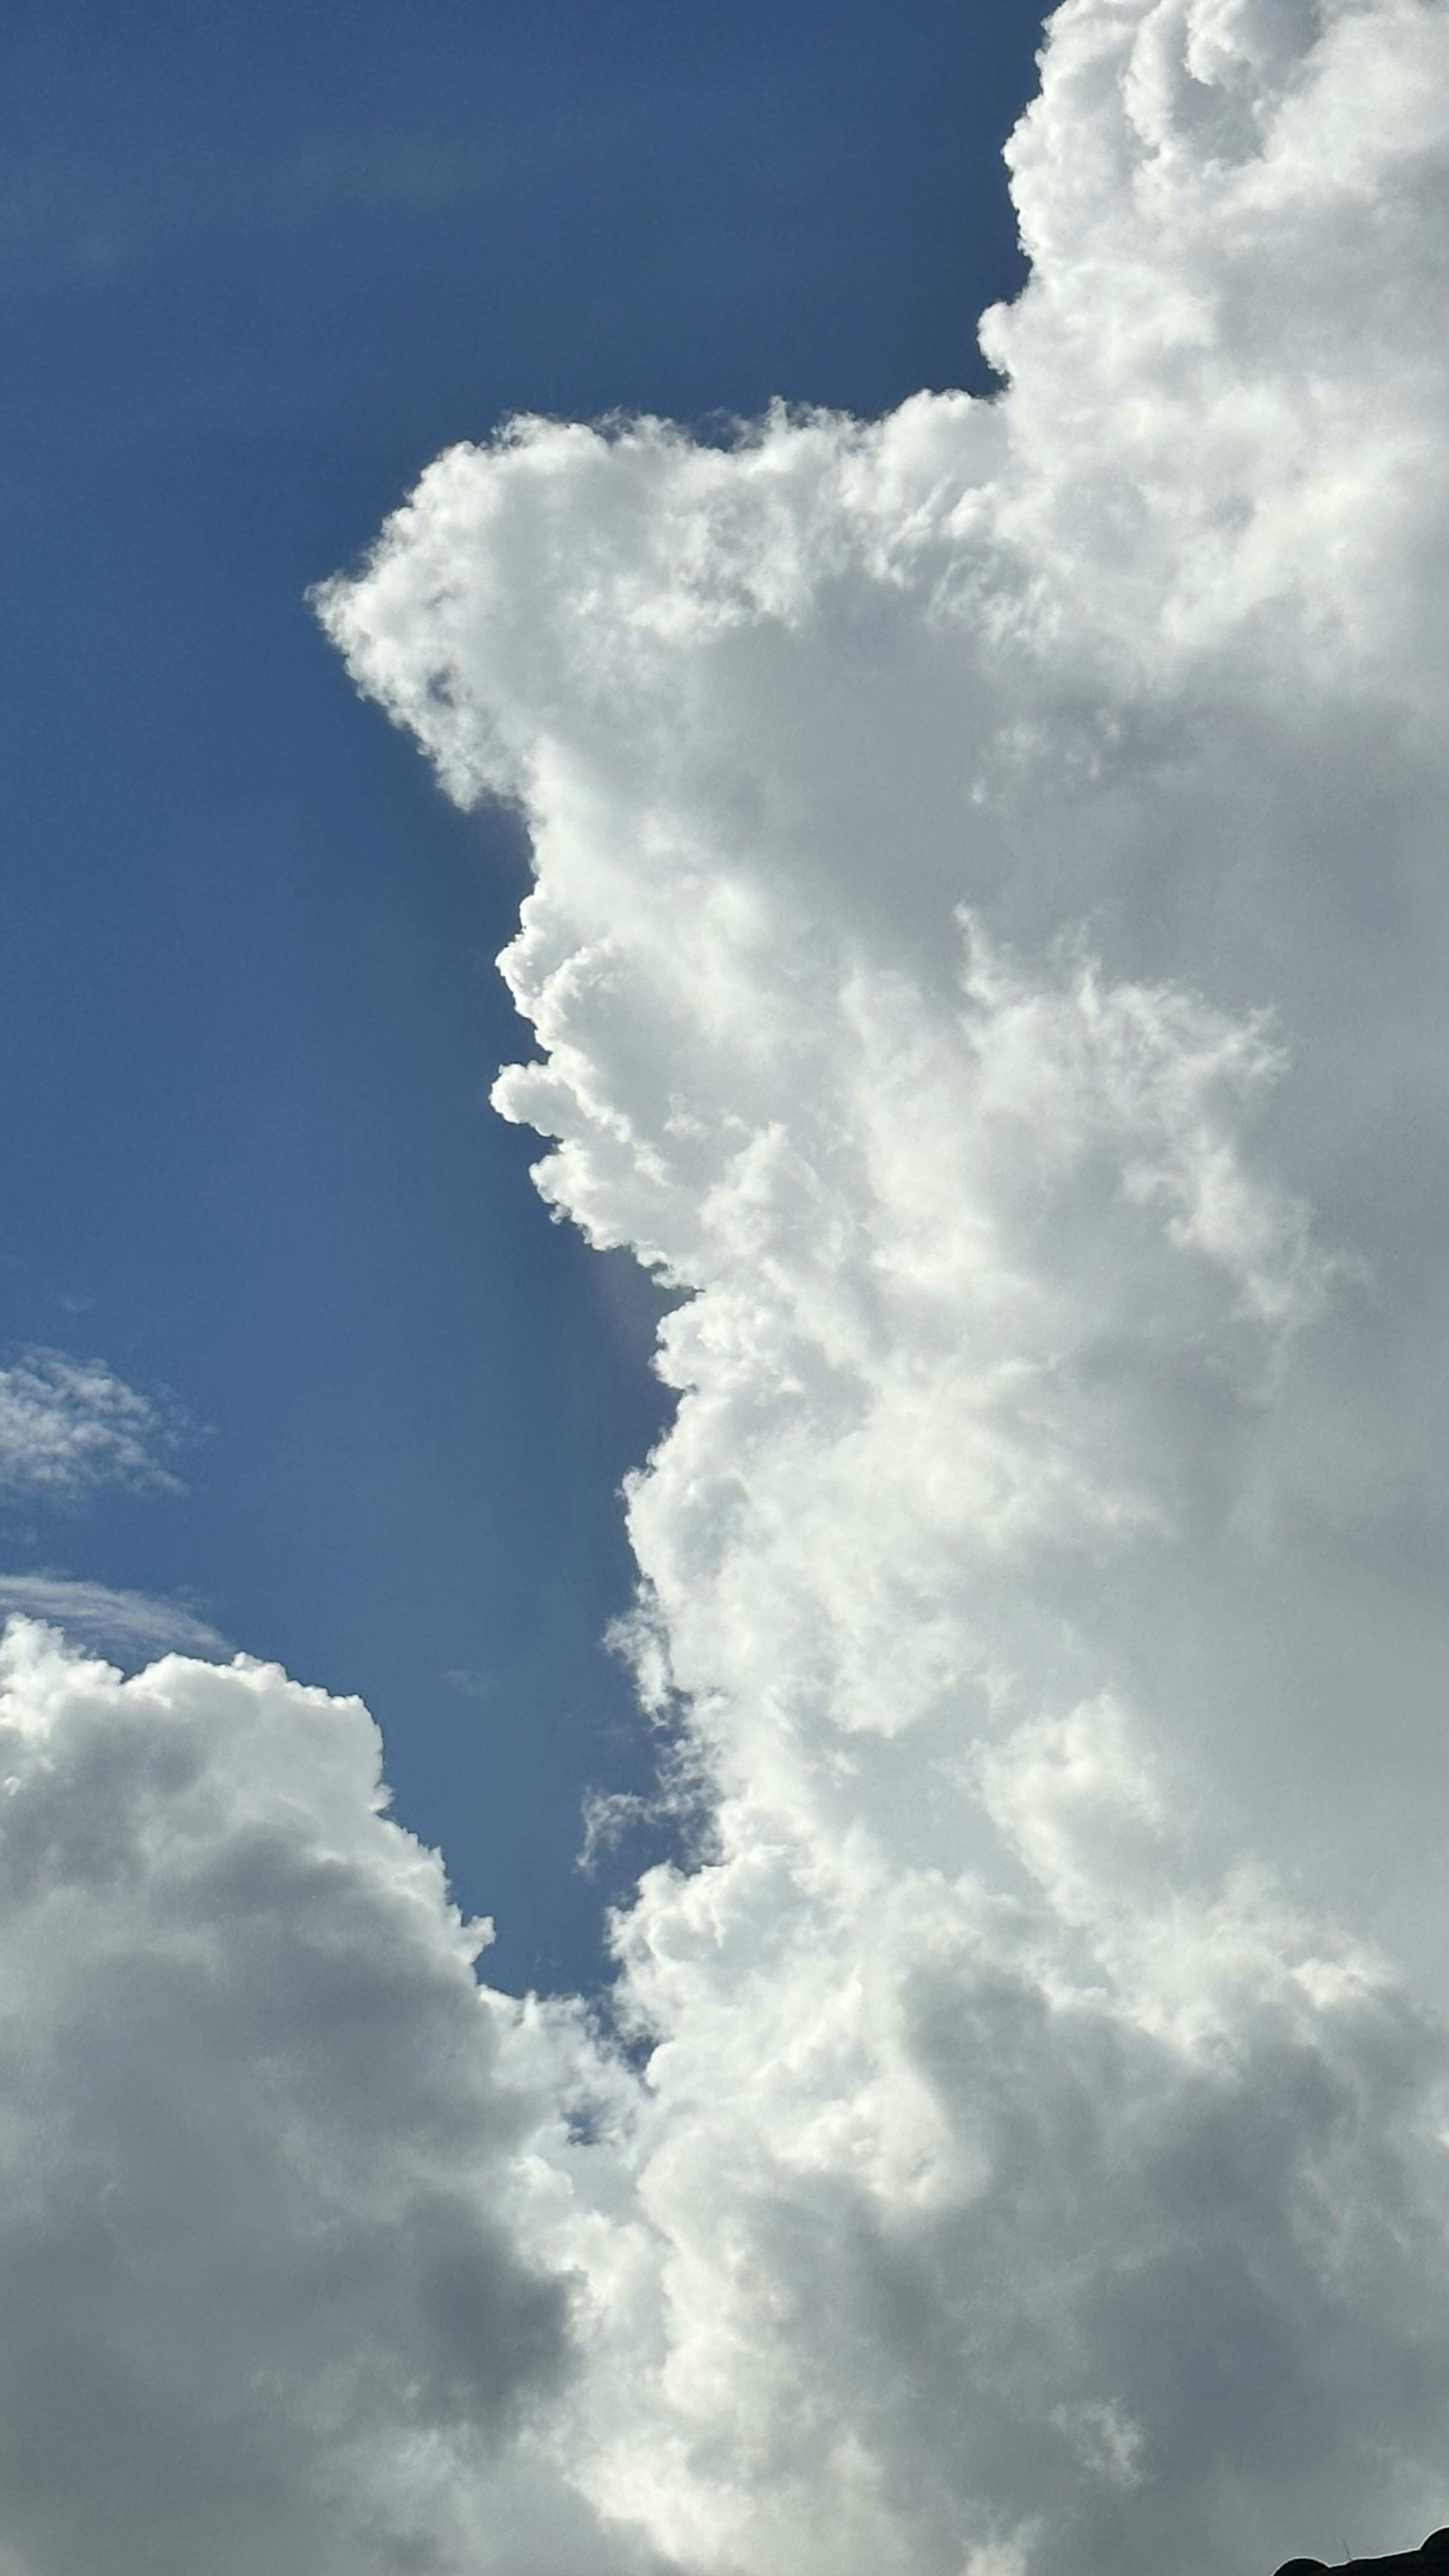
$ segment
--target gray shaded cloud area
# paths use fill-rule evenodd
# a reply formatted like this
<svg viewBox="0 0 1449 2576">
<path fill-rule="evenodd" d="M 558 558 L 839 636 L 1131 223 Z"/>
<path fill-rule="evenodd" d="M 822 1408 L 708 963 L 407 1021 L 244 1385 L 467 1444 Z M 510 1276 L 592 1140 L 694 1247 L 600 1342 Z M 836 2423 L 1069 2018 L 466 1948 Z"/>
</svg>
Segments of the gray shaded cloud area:
<svg viewBox="0 0 1449 2576">
<path fill-rule="evenodd" d="M 700 1810 L 696 1863 L 648 1872 L 617 1924 L 616 2045 L 581 2003 L 518 2002 L 479 1985 L 437 1864 L 385 1817 L 367 1714 L 258 1665 L 166 1658 L 127 1683 L 22 1621 L 5 1648 L 0 2185 L 0 2532 L 11 2576 L 210 2569 L 228 2576 L 1263 2576 L 1290 2554 L 1412 2544 L 1446 2517 L 1442 1811 L 1444 1386 L 1437 1148 L 1443 1117 L 1443 11 L 1416 0 L 1067 0 L 1010 159 L 1032 283 L 983 326 L 1001 397 L 921 396 L 878 423 L 779 412 L 726 453 L 651 421 L 600 430 L 532 420 L 433 465 L 362 571 L 318 604 L 359 685 L 416 734 L 453 795 L 523 804 L 537 876 L 503 968 L 543 1052 L 500 1078 L 498 1106 L 550 1139 L 539 1187 L 575 1223 L 687 1291 L 660 1332 L 678 1417 L 627 1496 L 641 1583 L 627 1646 Z"/>
<path fill-rule="evenodd" d="M 378 1738 L 364 1712 L 246 1661 L 224 1669 L 171 1657 L 128 1683 L 104 1666 L 61 1656 L 49 1631 L 14 1621 L 4 1652 L 4 1827 L 3 2226 L 0 2243 L 0 2459 L 9 2565 L 136 2572 L 395 2569 L 436 2565 L 437 2474 L 487 2457 L 524 2398 L 558 2380 L 567 2352 L 569 2291 L 514 2250 L 503 2213 L 505 2170 L 532 2110 L 500 2073 L 494 2028 L 471 1971 L 476 1946 L 447 1906 L 439 1863 L 378 1814 Z"/>
</svg>

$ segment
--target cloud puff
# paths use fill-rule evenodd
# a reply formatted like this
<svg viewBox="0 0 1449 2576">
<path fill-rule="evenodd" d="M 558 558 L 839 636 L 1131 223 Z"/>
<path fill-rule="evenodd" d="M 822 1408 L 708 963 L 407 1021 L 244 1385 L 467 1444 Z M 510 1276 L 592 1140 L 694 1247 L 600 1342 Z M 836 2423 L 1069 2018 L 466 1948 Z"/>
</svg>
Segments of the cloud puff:
<svg viewBox="0 0 1449 2576">
<path fill-rule="evenodd" d="M 1249 1871 L 1215 1882 L 1186 1863 L 1129 1731 L 1109 1703 L 1021 1728 L 985 1765 L 987 1811 L 1024 1868 L 1013 1896 L 978 1873 L 909 1865 L 865 1816 L 837 1838 L 776 1822 L 772 1847 L 730 1833 L 723 1858 L 689 1878 L 655 1877 L 623 1929 L 630 1997 L 656 2045 L 641 2201 L 660 2239 L 664 2305 L 653 2384 L 608 2418 L 590 2482 L 615 2511 L 635 2510 L 688 2568 L 949 2569 L 1012 2546 L 1034 2572 L 1260 2569 L 1343 2514 L 1390 2534 L 1428 2527 L 1443 2416 L 1433 2357 L 1444 2311 L 1432 2088 L 1439 2038 L 1350 1942 L 1303 1921 Z"/>
<path fill-rule="evenodd" d="M 1348 2528 L 1409 2541 L 1442 2517 L 1443 2118 L 1427 2007 L 1441 1866 L 1425 1788 L 1444 1672 L 1437 1250 L 1424 1176 L 1441 1103 L 1440 451 L 1426 192 L 1442 154 L 1434 11 L 1413 0 L 1068 0 L 1011 157 L 1033 282 L 987 329 L 1001 397 L 921 396 L 877 424 L 779 411 L 724 451 L 647 420 L 602 431 L 530 420 L 439 460 L 323 615 L 359 682 L 417 734 L 455 795 L 505 794 L 527 813 L 537 878 L 504 968 L 543 1052 L 501 1078 L 499 1107 L 552 1140 L 539 1185 L 599 1245 L 626 1245 L 685 1294 L 660 1335 L 677 1420 L 630 1490 L 640 1691 L 672 1719 L 699 1857 L 648 1873 L 616 1924 L 615 2047 L 576 2005 L 541 2013 L 477 1991 L 436 1869 L 376 1813 L 375 1747 L 362 1715 L 255 1668 L 164 1664 L 125 1686 L 19 1638 L 30 1786 L 11 1876 L 37 1972 L 16 2037 L 56 2168 L 20 2135 L 48 2294 L 0 2312 L 66 2318 L 116 2435 L 83 2473 L 39 2442 L 4 2535 L 42 2576 L 107 2562 L 186 2562 L 490 2569 L 668 2569 L 672 2576 L 1245 2576 Z M 119 2182 L 116 2257 L 72 2218 L 99 2167 Z M 55 2385 L 19 2325 L 16 2386 Z M 121 2477 L 144 2435 L 145 2505 Z"/>
<path fill-rule="evenodd" d="M 167 1462 L 184 1428 L 177 1408 L 157 1402 L 126 1384 L 100 1361 L 81 1362 L 51 1349 L 30 1349 L 0 1372 L 0 1490 L 68 1504 L 82 1500 L 102 1484 L 178 1489 Z"/>
</svg>

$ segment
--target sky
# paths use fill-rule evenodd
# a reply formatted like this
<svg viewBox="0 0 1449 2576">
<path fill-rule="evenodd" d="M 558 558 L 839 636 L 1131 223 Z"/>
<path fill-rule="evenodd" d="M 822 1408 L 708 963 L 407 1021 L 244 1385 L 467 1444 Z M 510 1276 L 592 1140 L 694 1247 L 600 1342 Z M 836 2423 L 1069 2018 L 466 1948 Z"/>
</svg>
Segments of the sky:
<svg viewBox="0 0 1449 2576">
<path fill-rule="evenodd" d="M 1039 21 L 1015 6 L 907 8 L 395 5 L 356 8 L 25 8 L 8 14 L 0 279 L 10 360 L 0 471 L 8 581 L 4 838 L 12 980 L 4 1024 L 0 1364 L 38 1347 L 105 1368 L 194 1427 L 170 1461 L 173 1487 L 91 1476 L 83 1494 L 0 1484 L 0 1576 L 56 1575 L 173 1604 L 229 1641 L 366 1700 L 387 1729 L 398 1811 L 447 1853 L 461 1902 L 497 1918 L 502 1980 L 567 1990 L 600 1974 L 602 1904 L 626 1882 L 605 1852 L 589 1880 L 576 1870 L 584 1795 L 647 1786 L 651 1755 L 626 1676 L 599 1643 L 633 1587 L 615 1494 L 668 1415 L 647 1365 L 658 1301 L 626 1260 L 602 1265 L 545 1217 L 527 1179 L 531 1148 L 486 1108 L 495 1070 L 527 1041 L 491 963 L 513 926 L 527 859 L 516 822 L 454 813 L 403 746 L 358 705 L 305 603 L 307 587 L 361 553 L 429 456 L 514 411 L 754 415 L 777 393 L 875 413 L 925 383 L 986 382 L 973 317 L 1022 273 L 998 150 L 1033 84 Z"/>
<path fill-rule="evenodd" d="M 4 491 L 14 559 L 11 1088 L 4 1358 L 0 1908 L 0 2568 L 5 2576 L 800 2576 L 1225 2576 L 1413 2544 L 1445 2517 L 1443 961 L 1443 9 L 1420 0 L 1067 0 L 1047 34 L 1017 11 L 395 13 L 35 19 L 18 50 L 5 281 L 21 361 Z"/>
</svg>

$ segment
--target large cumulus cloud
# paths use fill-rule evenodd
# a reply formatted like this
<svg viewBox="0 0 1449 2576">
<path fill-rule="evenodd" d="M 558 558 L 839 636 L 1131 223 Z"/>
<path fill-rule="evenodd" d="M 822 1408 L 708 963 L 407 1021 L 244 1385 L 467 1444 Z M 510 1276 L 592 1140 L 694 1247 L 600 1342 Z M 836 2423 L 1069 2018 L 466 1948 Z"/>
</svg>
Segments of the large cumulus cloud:
<svg viewBox="0 0 1449 2576">
<path fill-rule="evenodd" d="M 530 420 L 439 460 L 323 614 L 360 684 L 415 732 L 455 796 L 506 795 L 527 814 L 537 878 L 503 968 L 540 1042 L 497 1101 L 552 1140 L 539 1185 L 598 1244 L 626 1244 L 684 1293 L 660 1339 L 678 1418 L 628 1496 L 641 1588 L 627 1639 L 693 1805 L 694 1861 L 650 1872 L 617 1923 L 619 2052 L 574 2008 L 540 2015 L 476 1993 L 435 1872 L 370 1807 L 363 1722 L 253 1669 L 161 1665 L 134 1705 L 207 1709 L 207 1761 L 237 1780 L 199 1880 L 187 1854 L 188 1775 L 150 1751 L 124 1870 L 91 1850 L 82 1770 L 53 1768 L 56 1850 L 75 1815 L 91 1944 L 178 1961 L 177 2006 L 139 2023 L 148 2102 L 192 2051 L 231 2114 L 128 2238 L 146 2405 L 239 2425 L 294 2516 L 278 2558 L 383 2566 L 664 2568 L 699 2576 L 1248 2576 L 1296 2548 L 1413 2540 L 1442 2514 L 1444 2285 L 1433 1984 L 1441 1928 L 1429 1768 L 1444 1672 L 1433 1133 L 1444 1103 L 1438 1001 L 1442 503 L 1430 192 L 1442 167 L 1441 12 L 1416 0 L 1067 0 L 1010 159 L 1033 281 L 985 330 L 1003 393 L 920 397 L 876 424 L 781 410 L 726 450 L 648 420 L 602 430 Z M 47 2058 L 71 2177 L 91 2131 L 130 2118 L 124 2068 L 98 2044 Z M 39 2576 L 96 2564 L 57 2505 L 27 2502 L 11 2525 Z M 234 2261 L 239 2319 L 192 2388 L 198 2285 Z M 61 1967 L 37 1986 L 38 2046 L 100 2009 Z M 75 2254 L 89 2352 L 120 2313 Z M 285 2409 L 256 2414 L 258 2316 Z M 233 2125 L 268 2181 L 268 2218 L 230 2148 Z M 287 1717 L 243 1755 L 254 1702 Z M 188 2532 L 232 2529 L 208 2488 Z M 349 1743 L 345 1772 L 287 1746 Z"/>
<path fill-rule="evenodd" d="M 621 2006 L 654 2044 L 639 2182 L 664 2291 L 651 2364 L 585 2481 L 700 2568 L 1248 2568 L 1317 2530 L 1414 2527 L 1434 2454 L 1426 2038 L 1375 1944 L 1429 1988 L 1442 1951 L 1439 1873 L 1424 1794 L 1442 1682 L 1436 1249 L 1426 1145 L 1444 1101 L 1438 1015 L 1442 480 L 1431 195 L 1443 162 L 1433 9 L 1080 3 L 1053 21 L 1041 95 L 1009 152 L 1033 282 L 983 333 L 1008 386 L 995 402 L 922 396 L 876 424 L 781 410 L 725 452 L 650 420 L 602 431 L 532 420 L 440 459 L 324 614 L 361 684 L 416 733 L 455 796 L 508 795 L 526 810 L 538 876 L 504 969 L 542 1049 L 499 1083 L 499 1107 L 555 1139 L 539 1183 L 600 1244 L 628 1243 L 688 1295 L 661 1336 L 678 1421 L 631 1492 L 640 1680 L 679 1722 L 713 1837 L 702 1866 L 652 1875 L 620 1926 Z"/>
</svg>

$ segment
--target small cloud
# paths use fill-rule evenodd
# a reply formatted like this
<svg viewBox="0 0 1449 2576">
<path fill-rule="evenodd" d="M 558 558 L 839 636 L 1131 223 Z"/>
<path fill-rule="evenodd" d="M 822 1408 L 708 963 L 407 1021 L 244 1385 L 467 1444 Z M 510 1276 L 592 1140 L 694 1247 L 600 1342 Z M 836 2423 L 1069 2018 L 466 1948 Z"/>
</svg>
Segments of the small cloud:
<svg viewBox="0 0 1449 2576">
<path fill-rule="evenodd" d="M 52 1625 L 92 1646 L 110 1649 L 121 1654 L 175 1651 L 208 1656 L 229 1653 L 228 1643 L 220 1633 L 183 1602 L 48 1572 L 0 1575 L 0 1618 L 21 1615 Z"/>
<path fill-rule="evenodd" d="M 493 1698 L 496 1686 L 492 1677 L 466 1668 L 451 1668 L 445 1671 L 443 1678 L 450 1687 L 461 1695 L 481 1701 Z"/>
<path fill-rule="evenodd" d="M 100 1360 L 81 1361 L 51 1348 L 25 1348 L 0 1374 L 0 1493 L 21 1493 L 68 1505 L 83 1501 L 103 1485 L 117 1484 L 134 1489 L 183 1490 L 168 1461 L 192 1428 L 182 1409 L 164 1393 L 148 1397 L 122 1380 Z"/>
<path fill-rule="evenodd" d="M 1052 2418 L 1089 2474 L 1110 2485 L 1132 2490 L 1143 2483 L 1141 2460 L 1145 2439 L 1141 2426 L 1110 2402 L 1057 2407 Z"/>
<path fill-rule="evenodd" d="M 609 1792 L 588 1790 L 582 1804 L 584 1839 L 574 1865 L 582 1875 L 592 1876 L 602 1856 L 611 1854 L 634 1827 L 654 1821 L 659 1804 L 637 1793 L 623 1791 Z"/>
</svg>

